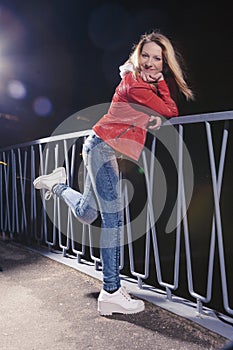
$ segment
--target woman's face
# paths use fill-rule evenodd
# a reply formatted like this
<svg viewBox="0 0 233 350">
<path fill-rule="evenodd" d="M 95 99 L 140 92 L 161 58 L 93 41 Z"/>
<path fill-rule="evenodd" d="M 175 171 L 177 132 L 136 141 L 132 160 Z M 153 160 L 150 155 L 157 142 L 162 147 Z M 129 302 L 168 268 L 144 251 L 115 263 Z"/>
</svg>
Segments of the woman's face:
<svg viewBox="0 0 233 350">
<path fill-rule="evenodd" d="M 147 81 L 151 81 L 152 80 L 156 81 L 159 74 L 161 74 L 163 67 L 163 62 L 162 51 L 161 47 L 154 42 L 148 42 L 150 43 L 145 43 L 142 48 L 142 51 L 140 55 L 139 62 L 139 66 L 143 80 Z"/>
</svg>

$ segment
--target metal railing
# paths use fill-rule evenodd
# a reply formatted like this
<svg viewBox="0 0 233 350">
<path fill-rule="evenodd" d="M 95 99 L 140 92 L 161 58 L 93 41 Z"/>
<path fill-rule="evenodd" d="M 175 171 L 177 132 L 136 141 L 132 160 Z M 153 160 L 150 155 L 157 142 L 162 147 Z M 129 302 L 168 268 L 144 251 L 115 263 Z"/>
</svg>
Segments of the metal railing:
<svg viewBox="0 0 233 350">
<path fill-rule="evenodd" d="M 170 300 L 174 293 L 196 300 L 197 309 L 201 313 L 203 304 L 224 312 L 230 318 L 233 314 L 232 256 L 233 240 L 232 232 L 231 194 L 233 187 L 231 179 L 231 145 L 233 141 L 232 128 L 233 111 L 222 112 L 173 118 L 160 129 L 170 138 L 169 130 L 176 129 L 178 137 L 169 140 L 170 145 L 165 151 L 163 141 L 159 133 L 149 138 L 147 147 L 149 152 L 143 151 L 140 165 L 131 167 L 131 173 L 126 174 L 134 183 L 134 200 L 129 201 L 129 184 L 123 183 L 122 194 L 125 205 L 125 229 L 126 245 L 121 246 L 121 270 L 126 271 L 138 280 L 138 285 L 143 288 L 143 282 L 148 281 L 153 285 L 164 288 Z M 80 224 L 73 216 L 68 208 L 63 207 L 63 203 L 56 199 L 45 202 L 44 196 L 34 189 L 32 182 L 40 173 L 45 174 L 58 166 L 66 166 L 69 186 L 82 189 L 85 177 L 81 153 L 84 138 L 89 134 L 90 130 L 53 136 L 32 142 L 14 146 L 0 150 L 0 160 L 8 165 L 0 165 L 0 227 L 3 236 L 9 234 L 11 238 L 62 249 L 64 257 L 68 251 L 77 257 L 78 263 L 83 259 L 88 259 L 94 262 L 96 269 L 101 263 L 95 243 L 98 225 L 94 227 Z M 134 224 L 131 215 L 138 216 L 144 208 L 146 213 L 139 224 L 145 228 L 143 234 L 134 239 Z M 167 182 L 166 191 L 167 198 L 158 198 L 156 183 L 158 174 L 163 174 Z M 175 209 L 176 224 L 170 230 L 170 234 L 165 234 L 168 218 Z M 190 157 L 194 173 L 190 174 L 190 167 L 184 162 L 184 148 Z M 161 216 L 156 216 L 157 203 L 162 201 L 164 205 L 159 209 Z M 143 202 L 142 207 L 135 209 L 137 213 L 132 213 L 136 203 Z M 169 148 L 175 150 L 176 155 L 171 157 Z M 190 175 L 192 178 L 187 186 L 187 179 Z"/>
</svg>

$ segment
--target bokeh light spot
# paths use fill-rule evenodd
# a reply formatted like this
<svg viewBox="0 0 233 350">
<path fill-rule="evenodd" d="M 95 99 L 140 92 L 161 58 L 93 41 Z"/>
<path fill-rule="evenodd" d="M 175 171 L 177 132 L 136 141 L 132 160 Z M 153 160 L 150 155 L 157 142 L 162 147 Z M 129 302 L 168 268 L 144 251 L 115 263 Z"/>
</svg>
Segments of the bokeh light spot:
<svg viewBox="0 0 233 350">
<path fill-rule="evenodd" d="M 138 170 L 138 171 L 140 174 L 144 174 L 144 169 L 140 167 Z"/>
<path fill-rule="evenodd" d="M 7 88 L 7 92 L 10 97 L 17 99 L 21 99 L 25 98 L 26 94 L 26 89 L 23 83 L 17 80 L 12 80 L 8 82 Z"/>
<path fill-rule="evenodd" d="M 52 102 L 46 97 L 41 96 L 36 98 L 33 104 L 34 111 L 35 111 L 37 115 L 44 117 L 44 116 L 48 116 L 51 112 L 53 108 Z"/>
</svg>

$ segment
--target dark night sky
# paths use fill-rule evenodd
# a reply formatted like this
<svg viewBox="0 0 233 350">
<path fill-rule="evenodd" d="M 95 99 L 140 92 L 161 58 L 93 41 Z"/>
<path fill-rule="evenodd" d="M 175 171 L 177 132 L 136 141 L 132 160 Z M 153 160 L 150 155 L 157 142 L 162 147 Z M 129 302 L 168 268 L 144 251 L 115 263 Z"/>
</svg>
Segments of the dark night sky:
<svg viewBox="0 0 233 350">
<path fill-rule="evenodd" d="M 51 1 L 8 0 L 0 2 L 0 140 L 0 147 L 33 140 L 50 135 L 59 124 L 74 113 L 90 106 L 109 102 L 116 86 L 119 81 L 118 66 L 126 60 L 132 47 L 142 33 L 158 28 L 171 39 L 185 60 L 189 80 L 196 96 L 196 101 L 183 106 L 181 115 L 233 110 L 232 93 L 233 76 L 232 71 L 232 13 L 229 6 L 222 1 L 218 5 L 211 2 L 144 1 L 137 5 L 134 1 L 55 0 Z M 89 128 L 94 123 L 94 119 L 85 127 L 77 122 L 77 128 Z"/>
</svg>

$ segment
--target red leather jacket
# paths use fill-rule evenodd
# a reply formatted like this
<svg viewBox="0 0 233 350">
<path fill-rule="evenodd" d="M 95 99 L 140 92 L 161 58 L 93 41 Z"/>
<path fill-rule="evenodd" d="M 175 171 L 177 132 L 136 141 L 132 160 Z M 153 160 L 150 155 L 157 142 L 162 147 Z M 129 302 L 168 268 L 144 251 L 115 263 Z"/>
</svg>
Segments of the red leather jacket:
<svg viewBox="0 0 233 350">
<path fill-rule="evenodd" d="M 109 110 L 93 127 L 94 132 L 115 150 L 135 160 L 138 160 L 145 143 L 148 123 L 151 115 L 160 115 L 167 118 L 177 116 L 178 114 L 178 110 L 175 103 L 172 99 L 167 85 L 164 80 L 157 83 L 157 88 L 153 85 L 145 82 L 139 77 L 135 78 L 131 72 L 125 75 L 116 89 Z"/>
</svg>

